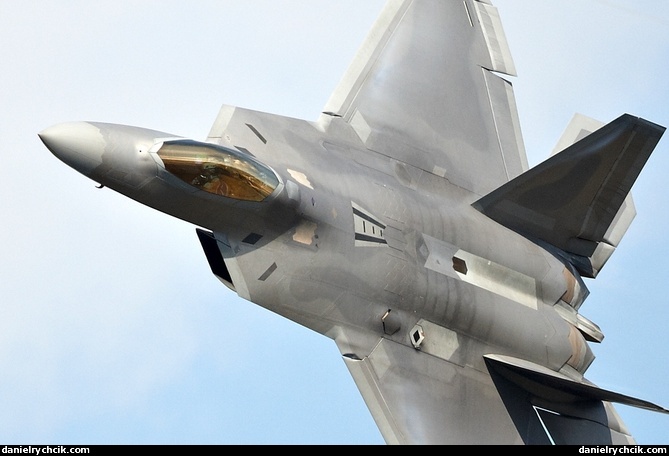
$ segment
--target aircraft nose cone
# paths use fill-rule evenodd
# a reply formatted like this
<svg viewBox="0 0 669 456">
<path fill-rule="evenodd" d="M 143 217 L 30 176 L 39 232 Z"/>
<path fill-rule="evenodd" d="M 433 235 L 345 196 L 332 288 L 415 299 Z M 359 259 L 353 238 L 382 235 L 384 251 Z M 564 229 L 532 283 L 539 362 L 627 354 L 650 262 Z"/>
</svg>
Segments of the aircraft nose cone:
<svg viewBox="0 0 669 456">
<path fill-rule="evenodd" d="M 76 170 L 86 175 L 90 175 L 92 171 L 102 163 L 102 154 L 105 148 L 105 141 L 100 132 L 99 128 L 87 122 L 69 122 L 55 125 L 42 131 L 38 135 L 47 148 L 59 159 Z"/>
</svg>

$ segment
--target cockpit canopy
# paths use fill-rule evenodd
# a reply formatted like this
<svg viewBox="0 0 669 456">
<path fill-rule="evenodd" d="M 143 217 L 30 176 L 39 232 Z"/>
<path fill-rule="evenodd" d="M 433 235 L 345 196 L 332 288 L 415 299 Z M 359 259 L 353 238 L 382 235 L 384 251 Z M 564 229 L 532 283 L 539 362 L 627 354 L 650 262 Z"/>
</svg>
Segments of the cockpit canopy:
<svg viewBox="0 0 669 456">
<path fill-rule="evenodd" d="M 204 143 L 192 140 L 171 140 L 164 142 L 157 152 L 165 166 L 166 170 L 188 184 L 209 193 L 239 200 L 258 202 L 265 200 L 279 186 L 279 180 L 273 171 L 249 155 L 236 150 L 209 143 Z"/>
</svg>

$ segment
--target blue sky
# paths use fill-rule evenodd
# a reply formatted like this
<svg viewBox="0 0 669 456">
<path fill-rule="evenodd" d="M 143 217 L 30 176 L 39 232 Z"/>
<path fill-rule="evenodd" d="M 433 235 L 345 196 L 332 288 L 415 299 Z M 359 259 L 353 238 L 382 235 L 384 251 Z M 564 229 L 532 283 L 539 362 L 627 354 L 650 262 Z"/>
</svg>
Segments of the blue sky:
<svg viewBox="0 0 669 456">
<path fill-rule="evenodd" d="M 73 120 L 93 120 L 135 125 L 204 139 L 222 103 L 315 120 L 382 7 L 383 0 L 128 1 L 29 1 L 0 3 L 0 100 L 0 189 L 4 223 L 0 224 L 0 442 L 11 444 L 382 444 L 382 439 L 332 341 L 236 297 L 212 276 L 192 226 L 137 204 L 109 190 L 96 190 L 94 183 L 58 161 L 41 144 L 36 133 L 52 124 Z M 608 0 L 496 0 L 520 77 L 513 79 L 529 161 L 532 166 L 547 157 L 575 111 L 607 122 L 627 112 L 669 127 L 669 2 Z M 619 248 L 596 281 L 587 281 L 591 294 L 581 311 L 607 334 L 587 375 L 600 386 L 669 406 L 669 301 L 665 286 L 669 278 L 669 190 L 669 137 L 663 138 L 633 189 L 638 215 Z M 669 444 L 669 416 L 619 406 L 619 411 L 640 444 Z"/>
</svg>

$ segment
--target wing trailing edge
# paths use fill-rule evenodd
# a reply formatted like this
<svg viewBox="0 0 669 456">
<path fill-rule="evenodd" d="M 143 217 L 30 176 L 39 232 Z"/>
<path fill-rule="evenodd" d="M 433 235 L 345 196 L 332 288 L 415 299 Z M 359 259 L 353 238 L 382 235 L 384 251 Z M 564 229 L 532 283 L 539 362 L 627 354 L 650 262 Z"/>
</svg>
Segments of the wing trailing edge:
<svg viewBox="0 0 669 456">
<path fill-rule="evenodd" d="M 595 278 L 616 247 L 635 213 L 629 193 L 640 172 L 665 131 L 665 128 L 640 118 L 626 114 L 587 135 L 570 146 L 476 201 L 472 206 L 499 223 L 535 241 L 549 244 L 561 250 L 582 276 Z"/>
</svg>

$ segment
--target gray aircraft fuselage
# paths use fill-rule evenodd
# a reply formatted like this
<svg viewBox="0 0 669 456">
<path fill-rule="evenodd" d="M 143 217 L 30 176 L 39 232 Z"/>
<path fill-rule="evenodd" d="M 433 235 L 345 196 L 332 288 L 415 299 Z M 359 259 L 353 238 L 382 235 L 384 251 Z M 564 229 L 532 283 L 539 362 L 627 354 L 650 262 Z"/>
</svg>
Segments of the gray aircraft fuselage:
<svg viewBox="0 0 669 456">
<path fill-rule="evenodd" d="M 341 324 L 360 328 L 360 334 L 380 334 L 404 344 L 410 344 L 409 330 L 421 320 L 430 321 L 468 337 L 468 348 L 459 354 L 460 363 L 484 368 L 482 355 L 489 352 L 513 355 L 557 370 L 567 364 L 582 373 L 593 359 L 585 340 L 553 308 L 568 286 L 568 270 L 563 262 L 539 246 L 481 214 L 470 205 L 480 197 L 430 173 L 364 150 L 355 134 L 342 138 L 337 118 L 324 125 L 245 111 L 246 123 L 276 124 L 259 132 L 266 143 L 249 127 L 239 127 L 230 143 L 243 148 L 275 172 L 281 183 L 264 202 L 240 201 L 199 190 L 169 173 L 151 148 L 162 138 L 177 138 L 173 135 L 131 127 L 94 123 L 74 123 L 55 126 L 39 134 L 55 154 L 92 179 L 146 205 L 212 231 L 228 249 L 226 259 L 234 259 L 239 271 L 231 271 L 231 286 L 243 297 L 332 338 L 332 332 Z M 390 309 L 394 326 L 406 330 L 385 334 L 383 317 Z M 455 271 L 452 259 L 460 251 L 466 273 Z M 87 154 L 68 157 L 59 150 L 73 151 L 80 144 Z M 351 341 L 351 353 L 361 357 L 366 353 L 355 353 L 356 341 Z M 365 221 L 365 228 L 356 228 L 356 220 Z"/>
<path fill-rule="evenodd" d="M 515 74 L 496 9 L 483 0 L 390 0 L 321 116 L 313 122 L 227 106 L 222 108 L 205 142 L 136 127 L 90 122 L 61 123 L 39 133 L 43 142 L 59 159 L 95 181 L 141 203 L 200 227 L 196 231 L 214 275 L 240 296 L 334 340 L 387 443 L 633 443 L 633 439 L 610 402 L 617 402 L 669 414 L 668 410 L 648 402 L 598 388 L 583 376 L 595 357 L 587 343 L 603 341 L 601 330 L 578 312 L 589 293 L 581 277 L 595 278 L 614 250 L 635 214 L 630 189 L 665 128 L 626 114 L 603 127 L 593 119 L 575 118 L 570 125 L 575 133 L 555 156 L 528 170 L 511 84 L 498 74 Z"/>
</svg>

